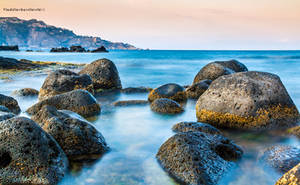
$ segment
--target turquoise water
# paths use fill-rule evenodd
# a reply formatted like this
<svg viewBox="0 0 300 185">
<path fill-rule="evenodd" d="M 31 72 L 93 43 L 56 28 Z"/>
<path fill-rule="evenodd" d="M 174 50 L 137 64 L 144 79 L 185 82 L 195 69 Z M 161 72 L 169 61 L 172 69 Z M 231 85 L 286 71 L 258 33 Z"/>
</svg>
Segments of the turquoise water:
<svg viewBox="0 0 300 185">
<path fill-rule="evenodd" d="M 195 101 L 188 101 L 184 113 L 175 116 L 159 115 L 152 112 L 148 106 L 140 106 L 116 108 L 112 107 L 111 103 L 118 100 L 141 99 L 147 99 L 147 94 L 126 95 L 122 94 L 111 94 L 106 96 L 97 97 L 102 107 L 102 114 L 96 119 L 91 121 L 103 135 L 112 150 L 96 162 L 90 164 L 76 165 L 66 176 L 60 184 L 78 184 L 82 185 L 89 184 L 109 184 L 126 185 L 137 184 L 166 185 L 175 183 L 160 167 L 156 161 L 155 155 L 160 145 L 172 135 L 171 127 L 181 121 L 196 121 L 195 110 Z M 108 53 L 59 53 L 37 52 L 0 52 L 0 56 L 39 61 L 53 61 L 75 63 L 88 63 L 100 58 L 108 58 L 115 63 L 119 71 L 123 87 L 130 87 L 145 86 L 154 88 L 160 85 L 173 82 L 183 85 L 191 84 L 195 75 L 207 63 L 218 60 L 236 59 L 245 64 L 249 70 L 264 71 L 274 73 L 280 76 L 290 95 L 299 109 L 300 102 L 300 51 L 115 51 Z M 259 165 L 257 159 L 262 150 L 268 146 L 279 144 L 288 144 L 300 147 L 299 141 L 292 137 L 281 137 L 275 134 L 259 133 L 260 134 L 223 131 L 225 135 L 232 139 L 244 149 L 245 153 L 242 160 L 238 164 L 237 168 L 223 179 L 219 184 L 256 184 L 269 185 L 274 184 L 281 175 L 270 169 L 266 170 Z M 0 80 L 0 93 L 10 95 L 13 90 L 28 87 L 39 89 L 50 70 L 38 72 L 30 72 L 9 76 L 9 79 Z M 17 98 L 23 111 L 38 100 L 34 98 Z M 22 115 L 27 115 L 23 112 Z"/>
</svg>

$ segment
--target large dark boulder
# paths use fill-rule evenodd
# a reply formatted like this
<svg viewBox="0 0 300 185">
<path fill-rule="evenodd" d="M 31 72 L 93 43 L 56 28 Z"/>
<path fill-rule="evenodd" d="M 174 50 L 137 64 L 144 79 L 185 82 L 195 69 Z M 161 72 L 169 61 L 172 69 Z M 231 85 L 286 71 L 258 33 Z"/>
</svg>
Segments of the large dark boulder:
<svg viewBox="0 0 300 185">
<path fill-rule="evenodd" d="M 17 96 L 23 97 L 32 96 L 38 96 L 39 93 L 40 92 L 35 89 L 29 88 L 21 88 L 23 89 L 15 90 L 12 94 L 12 95 Z"/>
<path fill-rule="evenodd" d="M 98 91 L 110 89 L 121 89 L 122 87 L 121 82 L 118 71 L 114 63 L 113 62 L 109 60 L 104 58 L 105 59 L 100 59 L 95 61 L 90 64 L 86 65 L 87 66 L 78 73 L 81 74 L 87 74 L 91 76 L 93 82 L 94 88 L 94 89 Z"/>
<path fill-rule="evenodd" d="M 17 100 L 16 100 L 13 98 L 9 96 L 6 96 L 2 94 L 0 94 L 0 105 L 7 107 L 11 112 L 15 114 L 19 114 L 21 111 L 21 110 L 18 104 Z"/>
<path fill-rule="evenodd" d="M 165 114 L 177 114 L 183 112 L 183 109 L 180 104 L 173 100 L 165 98 L 161 98 L 153 101 L 150 106 L 151 110 L 158 113 Z"/>
<path fill-rule="evenodd" d="M 149 95 L 147 99 L 151 102 L 157 99 L 162 98 L 166 98 L 179 102 L 183 102 L 187 100 L 185 89 L 181 86 L 177 84 L 173 83 L 168 83 L 170 84 L 166 84 L 152 90 Z"/>
<path fill-rule="evenodd" d="M 186 89 L 185 91 L 188 98 L 193 99 L 197 99 L 208 89 L 210 84 L 211 84 L 212 81 L 210 80 L 203 80 L 197 83 L 193 84 L 187 88 Z"/>
<path fill-rule="evenodd" d="M 248 71 L 247 67 L 243 64 L 239 62 L 236 60 L 231 60 L 229 61 L 218 61 L 210 63 L 204 66 L 197 74 L 194 79 L 193 84 L 195 84 L 203 80 L 207 80 L 206 79 L 214 81 L 212 80 L 214 80 L 221 76 L 231 74 L 238 72 L 243 72 Z"/>
<path fill-rule="evenodd" d="M 65 93 L 50 97 L 39 102 L 30 107 L 26 112 L 31 115 L 36 114 L 43 106 L 48 105 L 53 106 L 60 110 L 66 109 L 77 113 L 81 115 L 81 116 L 88 117 L 99 115 L 101 110 L 100 106 L 94 96 L 89 93 L 88 91 L 79 89 L 81 90 L 74 90 L 70 92 Z"/>
<path fill-rule="evenodd" d="M 233 169 L 236 160 L 240 159 L 243 153 L 240 147 L 239 147 L 226 138 L 221 135 L 213 135 L 201 132 L 180 132 L 168 139 L 160 148 L 156 156 L 163 169 L 176 179 L 180 184 L 209 185 L 217 184 L 220 179 L 228 172 Z"/>
<path fill-rule="evenodd" d="M 222 76 L 215 80 L 205 92 L 198 99 L 196 107 L 196 113 L 198 121 L 201 122 L 208 123 L 217 127 L 259 130 L 279 128 L 285 128 L 295 124 L 299 119 L 299 113 L 296 107 L 278 76 L 270 73 L 250 71 L 252 72 L 243 72 L 230 75 Z"/>
<path fill-rule="evenodd" d="M 47 78 L 45 80 L 40 90 L 39 97 L 39 99 L 43 99 L 56 95 L 68 92 L 77 89 L 83 89 L 93 93 L 93 89 L 92 80 L 90 76 L 85 74 L 79 75 L 78 74 L 68 70 L 58 70 L 49 74 Z"/>
<path fill-rule="evenodd" d="M 275 185 L 299 185 L 300 183 L 300 163 L 294 167 L 286 173 L 277 181 Z"/>
<path fill-rule="evenodd" d="M 96 128 L 86 121 L 73 117 L 63 112 L 58 111 L 55 107 L 49 106 L 44 106 L 42 109 L 33 116 L 32 115 L 32 120 L 39 124 L 42 128 L 56 140 L 68 157 L 70 161 L 83 160 L 89 160 L 94 159 L 99 157 L 109 149 L 107 145 L 103 136 Z"/>
<path fill-rule="evenodd" d="M 50 185 L 57 184 L 60 179 L 64 176 L 68 166 L 68 161 L 66 156 L 55 140 L 50 135 L 45 132 L 33 121 L 24 117 L 16 117 L 0 122 L 0 184 L 37 184 Z"/>
<path fill-rule="evenodd" d="M 274 146 L 267 148 L 264 152 L 260 157 L 260 161 L 268 166 L 273 168 L 277 171 L 281 173 L 285 173 L 287 172 L 299 163 L 300 163 L 300 148 L 289 146 L 284 146 L 278 145 L 280 146 Z"/>
<path fill-rule="evenodd" d="M 202 132 L 212 134 L 221 134 L 221 132 L 219 130 L 212 126 L 208 124 L 197 122 L 180 122 L 176 124 L 172 127 L 172 130 L 177 133 L 182 132 L 187 132 L 191 131 L 196 132 Z"/>
</svg>

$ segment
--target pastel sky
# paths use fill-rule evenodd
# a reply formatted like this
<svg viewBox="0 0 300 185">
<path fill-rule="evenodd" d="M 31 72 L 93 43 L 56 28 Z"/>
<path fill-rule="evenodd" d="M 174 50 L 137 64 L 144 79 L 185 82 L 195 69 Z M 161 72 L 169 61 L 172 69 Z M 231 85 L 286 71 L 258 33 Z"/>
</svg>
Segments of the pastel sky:
<svg viewBox="0 0 300 185">
<path fill-rule="evenodd" d="M 0 0 L 0 16 L 15 16 L 20 18 L 29 19 L 33 18 L 45 21 L 48 24 L 67 28 L 72 30 L 77 34 L 83 35 L 100 36 L 101 38 L 113 41 L 120 41 L 129 43 L 141 48 L 160 49 L 300 49 L 300 0 L 42 0 Z M 5 12 L 2 8 L 45 8 L 45 11 L 39 12 Z"/>
</svg>

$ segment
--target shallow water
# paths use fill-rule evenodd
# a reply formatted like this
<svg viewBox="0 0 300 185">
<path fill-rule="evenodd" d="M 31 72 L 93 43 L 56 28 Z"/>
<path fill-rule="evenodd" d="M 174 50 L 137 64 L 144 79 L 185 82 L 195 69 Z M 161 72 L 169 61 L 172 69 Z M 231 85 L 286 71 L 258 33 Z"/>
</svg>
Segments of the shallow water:
<svg viewBox="0 0 300 185">
<path fill-rule="evenodd" d="M 155 114 L 151 111 L 149 106 L 118 107 L 114 108 L 110 104 L 116 100 L 147 99 L 147 94 L 135 94 L 131 95 L 119 94 L 96 97 L 102 106 L 102 113 L 98 118 L 91 121 L 103 135 L 111 148 L 110 152 L 94 163 L 75 166 L 60 184 L 115 184 L 119 185 L 132 184 L 176 184 L 161 168 L 155 159 L 155 155 L 161 144 L 173 135 L 170 127 L 181 121 L 196 121 L 195 110 L 195 101 L 188 101 L 184 113 L 172 116 Z M 274 73 L 280 76 L 290 95 L 299 109 L 300 102 L 300 51 L 116 51 L 108 53 L 59 53 L 37 52 L 0 52 L 0 56 L 43 61 L 53 61 L 77 63 L 89 63 L 96 59 L 104 57 L 113 60 L 119 71 L 123 87 L 130 87 L 145 86 L 154 88 L 163 84 L 173 82 L 183 85 L 191 84 L 196 73 L 207 63 L 216 60 L 238 59 L 242 62 L 251 70 L 264 71 Z M 300 146 L 299 140 L 292 137 L 281 137 L 275 134 L 271 135 L 264 133 L 252 133 L 233 131 L 224 131 L 225 135 L 232 139 L 244 149 L 244 155 L 234 171 L 223 178 L 220 184 L 254 184 L 269 185 L 274 184 L 281 175 L 269 169 L 264 169 L 257 160 L 259 154 L 264 148 L 277 144 L 285 144 Z M 14 75 L 5 75 L 10 79 L 0 80 L 0 93 L 8 95 L 14 90 L 26 87 L 40 88 L 49 71 L 30 72 Z M 36 102 L 37 98 L 17 98 L 23 111 Z M 23 112 L 22 115 L 27 115 Z"/>
</svg>

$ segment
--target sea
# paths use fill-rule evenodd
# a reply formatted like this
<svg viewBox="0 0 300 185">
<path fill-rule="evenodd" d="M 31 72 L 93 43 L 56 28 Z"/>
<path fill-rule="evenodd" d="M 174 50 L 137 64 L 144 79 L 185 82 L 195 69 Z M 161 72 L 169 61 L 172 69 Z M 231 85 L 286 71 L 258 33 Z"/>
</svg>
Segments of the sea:
<svg viewBox="0 0 300 185">
<path fill-rule="evenodd" d="M 149 94 L 122 94 L 118 93 L 96 97 L 102 108 L 101 115 L 89 121 L 102 133 L 111 150 L 98 160 L 84 163 L 72 164 L 69 171 L 59 184 L 63 185 L 172 185 L 177 184 L 160 166 L 155 157 L 160 146 L 174 134 L 171 129 L 174 124 L 183 121 L 196 121 L 195 105 L 197 101 L 189 100 L 185 106 L 183 114 L 173 115 L 163 115 L 152 112 L 149 106 L 116 107 L 110 106 L 113 102 L 121 100 L 146 100 Z M 198 71 L 209 62 L 235 59 L 243 63 L 252 71 L 261 71 L 273 73 L 279 76 L 298 109 L 300 105 L 300 51 L 210 51 L 204 50 L 200 51 L 194 50 L 139 50 L 137 51 L 111 51 L 107 53 L 60 53 L 38 52 L 12 52 L 4 51 L 0 52 L 0 56 L 21 59 L 26 59 L 36 61 L 48 61 L 87 64 L 99 59 L 104 58 L 112 60 L 117 67 L 123 87 L 138 87 L 142 86 L 154 88 L 167 83 L 176 83 L 182 85 L 190 85 Z M 259 158 L 266 148 L 277 145 L 287 145 L 300 147 L 300 141 L 296 138 L 262 132 L 248 132 L 223 130 L 224 135 L 243 148 L 244 152 L 243 158 L 237 162 L 233 170 L 223 176 L 218 184 L 225 185 L 247 185 L 251 184 L 266 185 L 272 185 L 283 175 L 265 166 Z M 45 70 L 12 74 L 2 74 L 0 82 L 0 94 L 11 95 L 14 90 L 25 88 L 32 88 L 39 89 L 51 70 Z M 28 116 L 24 111 L 39 100 L 36 98 L 24 98 L 16 97 L 22 110 L 21 116 Z"/>
</svg>

